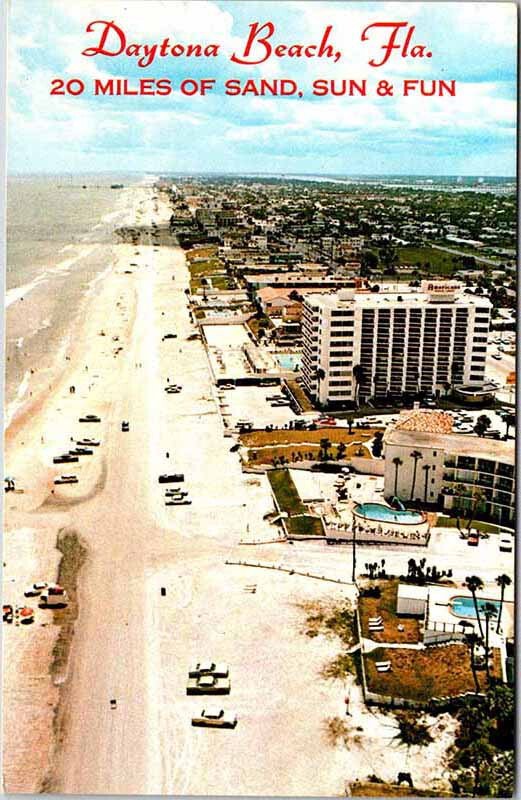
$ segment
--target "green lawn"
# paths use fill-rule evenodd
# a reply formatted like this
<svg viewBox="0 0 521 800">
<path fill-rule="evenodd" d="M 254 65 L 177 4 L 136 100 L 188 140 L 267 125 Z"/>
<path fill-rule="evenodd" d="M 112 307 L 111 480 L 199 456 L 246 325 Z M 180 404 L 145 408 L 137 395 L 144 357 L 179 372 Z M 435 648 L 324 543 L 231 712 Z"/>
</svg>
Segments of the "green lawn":
<svg viewBox="0 0 521 800">
<path fill-rule="evenodd" d="M 311 536 L 324 536 L 324 529 L 321 519 L 308 513 L 308 508 L 301 500 L 288 469 L 268 470 L 268 478 L 280 509 L 288 513 L 289 517 L 286 521 L 287 530 L 290 535 Z"/>
<path fill-rule="evenodd" d="M 201 276 L 199 277 L 209 276 L 222 271 L 224 267 L 223 263 L 217 258 L 214 258 L 194 263 L 190 263 L 189 267 L 192 277 Z"/>
<path fill-rule="evenodd" d="M 286 512 L 290 515 L 299 514 L 305 514 L 308 510 L 301 500 L 294 483 L 288 470 L 283 469 L 281 470 L 270 470 L 268 473 L 268 478 L 280 509 Z"/>
<path fill-rule="evenodd" d="M 433 274 L 451 275 L 456 271 L 462 267 L 458 256 L 428 247 L 406 247 L 398 248 L 398 263 L 402 265 L 410 265 L 416 267 L 422 271 L 426 271 Z M 429 267 L 425 266 L 428 261 Z"/>
<path fill-rule="evenodd" d="M 290 517 L 287 521 L 287 527 L 289 535 L 324 536 L 325 531 L 321 519 L 310 515 L 304 515 L 306 516 Z"/>
<path fill-rule="evenodd" d="M 228 279 L 226 275 L 222 274 L 214 274 L 208 277 L 211 281 L 212 287 L 207 286 L 207 291 L 226 289 L 228 284 Z M 190 284 L 191 292 L 195 292 L 197 289 L 204 288 L 201 277 L 192 277 Z"/>
<path fill-rule="evenodd" d="M 497 525 L 473 519 L 471 527 L 486 533 L 499 533 L 500 525 Z M 438 516 L 436 524 L 437 527 L 457 527 L 457 518 L 455 517 Z M 460 520 L 460 525 L 462 530 L 466 529 L 468 525 L 468 519 L 461 517 Z"/>
</svg>

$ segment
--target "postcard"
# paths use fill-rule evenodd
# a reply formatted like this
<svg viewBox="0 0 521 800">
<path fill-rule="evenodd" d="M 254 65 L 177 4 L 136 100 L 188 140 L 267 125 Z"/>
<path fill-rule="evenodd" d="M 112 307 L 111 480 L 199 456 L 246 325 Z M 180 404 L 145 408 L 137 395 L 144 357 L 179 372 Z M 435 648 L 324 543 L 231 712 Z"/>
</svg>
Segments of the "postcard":
<svg viewBox="0 0 521 800">
<path fill-rule="evenodd" d="M 5 303 L 5 442 L 3 569 L 3 789 L 10 794 L 148 795 L 268 797 L 511 796 L 515 793 L 515 535 L 517 172 L 517 6 L 509 2 L 417 2 L 181 0 L 11 0 L 4 16 L 7 34 L 7 153 Z"/>
</svg>

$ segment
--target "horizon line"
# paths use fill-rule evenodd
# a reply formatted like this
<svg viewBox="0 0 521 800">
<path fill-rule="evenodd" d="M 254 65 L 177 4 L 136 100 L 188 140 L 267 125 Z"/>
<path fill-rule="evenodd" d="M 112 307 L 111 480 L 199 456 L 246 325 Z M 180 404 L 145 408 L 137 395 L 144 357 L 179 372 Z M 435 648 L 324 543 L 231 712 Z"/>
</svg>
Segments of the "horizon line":
<svg viewBox="0 0 521 800">
<path fill-rule="evenodd" d="M 245 176 L 249 175 L 268 176 L 282 176 L 347 178 L 454 178 L 498 178 L 517 181 L 517 174 L 510 175 L 500 174 L 468 173 L 416 173 L 412 172 L 404 173 L 364 173 L 316 172 L 276 171 L 230 170 L 205 169 L 201 170 L 155 170 L 151 169 L 135 170 L 120 170 L 105 169 L 101 170 L 58 171 L 50 170 L 14 170 L 6 172 L 6 177 L 10 177 L 22 175 L 54 175 L 58 176 L 67 175 L 141 175 L 162 173 L 163 174 L 194 176 L 205 175 L 230 175 Z"/>
</svg>

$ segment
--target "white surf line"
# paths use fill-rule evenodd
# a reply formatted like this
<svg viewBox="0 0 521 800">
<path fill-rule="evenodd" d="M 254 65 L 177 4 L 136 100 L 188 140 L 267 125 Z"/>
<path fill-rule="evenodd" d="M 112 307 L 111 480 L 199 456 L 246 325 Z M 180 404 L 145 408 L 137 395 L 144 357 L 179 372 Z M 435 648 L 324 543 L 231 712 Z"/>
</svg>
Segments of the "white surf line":
<svg viewBox="0 0 521 800">
<path fill-rule="evenodd" d="M 24 373 L 24 377 L 18 387 L 16 396 L 7 407 L 4 422 L 4 427 L 6 431 L 11 424 L 18 410 L 23 404 L 29 387 L 30 377 L 30 371 L 28 370 Z"/>
<path fill-rule="evenodd" d="M 76 256 L 64 260 L 52 267 L 47 268 L 39 275 L 30 282 L 18 287 L 14 287 L 6 292 L 5 299 L 5 308 L 9 308 L 13 303 L 25 297 L 41 284 L 48 282 L 51 275 L 65 273 L 77 262 L 91 254 L 91 253 L 100 246 L 96 244 L 87 247 L 83 247 L 80 252 Z"/>
</svg>

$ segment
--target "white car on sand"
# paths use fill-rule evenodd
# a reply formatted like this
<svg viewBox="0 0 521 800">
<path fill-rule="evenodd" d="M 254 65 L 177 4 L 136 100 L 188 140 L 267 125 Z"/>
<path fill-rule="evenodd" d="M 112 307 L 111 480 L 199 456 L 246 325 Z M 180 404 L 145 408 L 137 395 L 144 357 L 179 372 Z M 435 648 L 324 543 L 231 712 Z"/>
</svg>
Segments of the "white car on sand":
<svg viewBox="0 0 521 800">
<path fill-rule="evenodd" d="M 237 721 L 237 717 L 234 713 L 225 711 L 216 707 L 210 707 L 201 711 L 200 715 L 192 718 L 192 725 L 195 726 L 207 727 L 226 728 L 235 728 Z"/>
<path fill-rule="evenodd" d="M 228 677 L 229 673 L 228 666 L 224 663 L 205 661 L 197 662 L 189 671 L 189 677 L 194 678 L 210 674 L 216 677 Z"/>
</svg>

